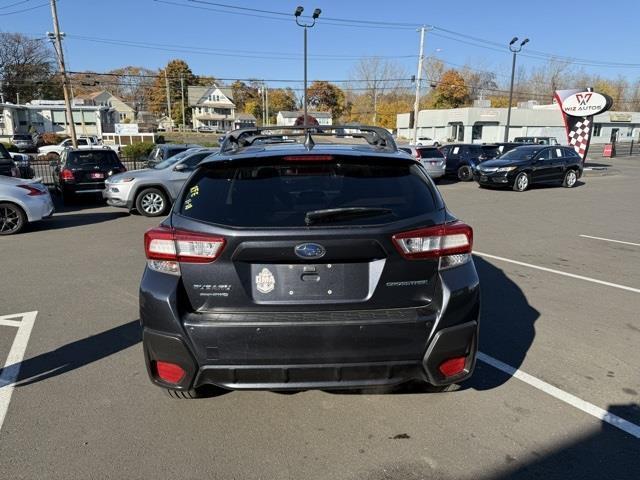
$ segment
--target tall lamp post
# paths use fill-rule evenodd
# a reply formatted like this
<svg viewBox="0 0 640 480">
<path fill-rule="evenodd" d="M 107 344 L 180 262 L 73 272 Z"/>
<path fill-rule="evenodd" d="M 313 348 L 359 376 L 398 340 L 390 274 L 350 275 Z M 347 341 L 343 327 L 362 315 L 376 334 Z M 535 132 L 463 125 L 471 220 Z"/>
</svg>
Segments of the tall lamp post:
<svg viewBox="0 0 640 480">
<path fill-rule="evenodd" d="M 516 58 L 517 54 L 522 50 L 523 46 L 529 42 L 529 38 L 526 38 L 518 45 L 515 44 L 519 41 L 518 37 L 514 37 L 509 44 L 509 49 L 512 53 L 512 67 L 511 74 L 510 89 L 508 109 L 507 119 L 504 136 L 504 142 L 508 142 L 509 131 L 510 127 L 511 112 L 513 95 L 514 80 L 515 72 Z"/>
<path fill-rule="evenodd" d="M 313 27 L 322 11 L 318 8 L 315 9 L 312 15 L 312 22 L 310 23 L 302 22 L 301 17 L 304 8 L 302 6 L 298 6 L 294 13 L 297 25 L 304 28 L 304 102 L 303 100 L 304 108 L 304 112 L 303 127 L 306 128 L 308 119 L 307 118 L 307 29 Z"/>
</svg>

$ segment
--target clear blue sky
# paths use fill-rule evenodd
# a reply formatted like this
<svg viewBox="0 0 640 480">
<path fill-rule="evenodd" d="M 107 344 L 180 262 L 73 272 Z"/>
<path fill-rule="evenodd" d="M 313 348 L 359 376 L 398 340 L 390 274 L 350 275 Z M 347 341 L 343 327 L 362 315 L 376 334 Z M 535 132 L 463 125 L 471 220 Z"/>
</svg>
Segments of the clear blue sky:
<svg viewBox="0 0 640 480">
<path fill-rule="evenodd" d="M 410 25 L 427 24 L 455 32 L 435 30 L 427 35 L 426 53 L 435 55 L 454 66 L 468 64 L 477 68 L 495 71 L 503 81 L 510 71 L 510 56 L 505 44 L 515 35 L 532 39 L 523 52 L 543 52 L 589 60 L 633 64 L 620 67 L 585 65 L 583 69 L 610 77 L 625 76 L 633 82 L 640 77 L 640 49 L 637 35 L 640 18 L 640 0 L 622 0 L 609 3 L 592 0 L 538 0 L 534 1 L 502 0 L 414 1 L 348 0 L 239 0 L 198 0 L 209 4 L 185 0 L 58 0 L 61 29 L 68 34 L 65 44 L 69 69 L 101 72 L 126 65 L 137 65 L 156 69 L 174 57 L 186 60 L 195 74 L 237 78 L 302 79 L 302 29 L 296 26 L 293 17 L 276 16 L 221 8 L 210 3 L 220 3 L 250 8 L 292 13 L 300 3 L 309 14 L 316 7 L 322 8 L 322 16 L 309 35 L 309 79 L 347 79 L 357 56 L 368 55 L 395 57 L 411 74 L 415 73 L 419 36 Z M 0 31 L 20 32 L 34 36 L 53 29 L 47 0 L 0 0 Z M 347 26 L 336 24 L 331 18 L 351 19 L 406 24 L 406 28 Z M 518 63 L 528 68 L 540 65 L 544 59 L 521 56 Z M 460 33 L 505 46 L 492 45 L 457 35 Z M 128 42 L 143 42 L 145 46 L 132 46 Z"/>
</svg>

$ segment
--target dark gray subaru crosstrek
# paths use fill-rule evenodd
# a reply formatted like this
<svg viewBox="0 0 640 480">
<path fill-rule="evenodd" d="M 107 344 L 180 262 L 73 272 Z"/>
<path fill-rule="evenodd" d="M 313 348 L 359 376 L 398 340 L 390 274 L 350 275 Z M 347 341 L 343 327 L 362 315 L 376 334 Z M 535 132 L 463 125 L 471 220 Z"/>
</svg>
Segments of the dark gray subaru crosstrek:
<svg viewBox="0 0 640 480">
<path fill-rule="evenodd" d="M 146 267 L 140 287 L 140 311 L 145 359 L 151 380 L 178 398 L 196 397 L 207 384 L 230 389 L 330 389 L 371 387 L 420 380 L 439 390 L 469 377 L 474 369 L 479 327 L 479 280 L 471 257 L 472 229 L 448 212 L 438 191 L 420 163 L 398 149 L 388 131 L 372 127 L 349 128 L 349 135 L 332 136 L 337 127 L 316 127 L 286 129 L 247 129 L 231 132 L 224 140 L 220 154 L 204 160 L 186 183 L 165 222 L 145 233 Z"/>
</svg>

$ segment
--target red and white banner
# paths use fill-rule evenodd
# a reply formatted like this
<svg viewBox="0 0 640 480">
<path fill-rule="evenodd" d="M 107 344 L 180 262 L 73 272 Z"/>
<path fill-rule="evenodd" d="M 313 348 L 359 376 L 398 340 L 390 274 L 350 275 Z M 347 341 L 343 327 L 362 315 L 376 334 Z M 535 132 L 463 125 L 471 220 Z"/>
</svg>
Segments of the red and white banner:
<svg viewBox="0 0 640 480">
<path fill-rule="evenodd" d="M 606 111 L 611 108 L 613 101 L 609 96 L 595 92 L 590 88 L 583 90 L 578 89 L 562 90 L 556 91 L 554 95 L 558 105 L 561 110 L 567 135 L 568 142 L 580 156 L 584 162 L 588 152 L 593 130 L 593 116 Z"/>
</svg>

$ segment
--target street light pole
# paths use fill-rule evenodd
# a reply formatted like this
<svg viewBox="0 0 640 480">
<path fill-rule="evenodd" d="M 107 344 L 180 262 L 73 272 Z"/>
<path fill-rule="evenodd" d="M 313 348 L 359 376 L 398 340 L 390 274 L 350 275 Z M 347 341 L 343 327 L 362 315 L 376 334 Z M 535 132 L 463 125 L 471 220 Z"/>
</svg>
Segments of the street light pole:
<svg viewBox="0 0 640 480">
<path fill-rule="evenodd" d="M 307 29 L 313 27 L 321 13 L 320 9 L 316 8 L 312 15 L 312 22 L 310 23 L 301 22 L 300 18 L 304 9 L 302 6 L 298 6 L 294 13 L 297 25 L 304 28 L 304 93 L 303 106 L 304 110 L 303 125 L 305 129 L 307 126 L 307 58 Z"/>
<path fill-rule="evenodd" d="M 418 70 L 416 78 L 416 93 L 414 107 L 413 132 L 413 144 L 417 145 L 418 127 L 419 105 L 422 74 L 423 67 L 424 51 L 424 46 L 425 26 L 422 26 L 420 30 L 421 33 L 420 38 L 420 45 L 418 66 Z"/>
<path fill-rule="evenodd" d="M 524 45 L 529 42 L 528 38 L 524 39 L 519 45 L 515 46 L 513 45 L 518 41 L 518 37 L 514 37 L 509 44 L 509 49 L 512 53 L 512 65 L 510 85 L 509 102 L 508 106 L 507 119 L 505 129 L 504 138 L 504 142 L 508 142 L 509 132 L 510 127 L 513 92 L 516 61 L 517 52 L 518 54 Z"/>
<path fill-rule="evenodd" d="M 53 33 L 48 33 L 48 37 L 54 42 L 54 46 L 56 51 L 59 67 L 63 82 L 63 92 L 64 96 L 67 120 L 69 127 L 73 147 L 77 149 L 77 139 L 71 103 L 68 78 L 66 73 L 63 48 L 62 47 L 61 38 L 64 34 L 60 32 L 57 11 L 56 0 L 50 0 L 54 31 Z"/>
</svg>

